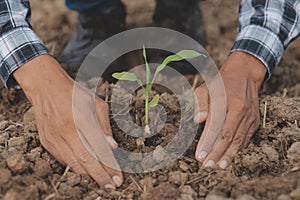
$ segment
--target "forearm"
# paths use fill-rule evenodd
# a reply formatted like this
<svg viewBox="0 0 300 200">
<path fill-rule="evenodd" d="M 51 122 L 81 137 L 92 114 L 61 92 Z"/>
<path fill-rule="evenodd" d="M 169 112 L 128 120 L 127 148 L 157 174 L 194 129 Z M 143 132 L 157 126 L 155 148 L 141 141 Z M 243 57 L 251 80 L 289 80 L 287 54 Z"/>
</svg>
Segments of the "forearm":
<svg viewBox="0 0 300 200">
<path fill-rule="evenodd" d="M 279 62 L 284 51 L 288 46 L 300 33 L 300 23 L 299 19 L 300 15 L 299 11 L 300 9 L 300 1 L 291 0 L 279 1 L 268 0 L 264 1 L 242 0 L 240 8 L 239 19 L 239 33 L 233 46 L 232 51 L 243 51 L 254 56 L 264 64 L 268 71 L 267 77 L 271 76 L 273 70 Z"/>
<path fill-rule="evenodd" d="M 59 92 L 64 92 L 72 91 L 74 82 L 66 73 L 55 59 L 48 55 L 41 55 L 24 64 L 21 68 L 18 69 L 13 72 L 13 76 L 19 84 L 23 90 L 30 101 L 34 104 L 35 97 L 47 94 L 48 93 L 55 94 Z M 52 97 L 55 98 L 55 96 Z"/>
<path fill-rule="evenodd" d="M 40 39 L 34 32 L 31 27 L 29 23 L 30 15 L 30 6 L 28 0 L 4 0 L 0 2 L 0 16 L 1 20 L 0 29 L 0 78 L 4 85 L 8 87 L 12 86 L 13 78 L 12 73 L 19 68 L 29 61 L 30 61 L 38 56 L 45 54 L 48 54 L 48 51 Z"/>
</svg>

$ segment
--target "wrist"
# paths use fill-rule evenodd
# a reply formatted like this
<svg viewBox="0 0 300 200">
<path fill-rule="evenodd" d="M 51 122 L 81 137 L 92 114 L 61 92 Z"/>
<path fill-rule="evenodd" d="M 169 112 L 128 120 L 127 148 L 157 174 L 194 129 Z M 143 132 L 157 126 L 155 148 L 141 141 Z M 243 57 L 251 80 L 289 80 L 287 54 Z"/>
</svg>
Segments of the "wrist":
<svg viewBox="0 0 300 200">
<path fill-rule="evenodd" d="M 35 96 L 44 92 L 49 93 L 53 89 L 55 90 L 63 86 L 67 86 L 72 87 L 73 81 L 66 73 L 55 59 L 48 55 L 41 55 L 28 62 L 14 72 L 13 75 L 15 79 L 19 84 L 30 101 L 32 102 Z"/>
<path fill-rule="evenodd" d="M 221 73 L 223 72 L 227 73 L 225 72 L 231 73 L 235 75 L 237 74 L 241 77 L 247 78 L 252 80 L 253 81 L 254 81 L 257 86 L 257 88 L 259 88 L 265 79 L 265 78 L 267 71 L 266 67 L 260 60 L 248 53 L 240 51 L 233 51 L 235 52 L 231 53 L 224 64 L 221 69 Z"/>
</svg>

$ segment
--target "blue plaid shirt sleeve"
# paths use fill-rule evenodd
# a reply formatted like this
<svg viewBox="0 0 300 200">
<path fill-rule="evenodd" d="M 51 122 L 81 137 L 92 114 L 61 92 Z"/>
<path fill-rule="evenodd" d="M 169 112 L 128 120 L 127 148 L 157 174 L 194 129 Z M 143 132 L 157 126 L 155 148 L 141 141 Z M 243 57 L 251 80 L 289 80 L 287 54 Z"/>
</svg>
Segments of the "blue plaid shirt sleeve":
<svg viewBox="0 0 300 200">
<path fill-rule="evenodd" d="M 8 87 L 12 86 L 14 83 L 12 76 L 11 76 L 13 72 L 27 62 L 36 57 L 43 54 L 48 54 L 48 50 L 39 38 L 32 29 L 30 22 L 30 7 L 29 0 L 0 0 L 0 77 L 2 82 Z"/>
<path fill-rule="evenodd" d="M 240 5 L 239 18 L 239 31 L 231 51 L 235 51 L 237 50 L 246 52 L 258 58 L 268 69 L 268 79 L 271 75 L 273 70 L 279 62 L 282 56 L 284 51 L 288 46 L 300 33 L 300 0 L 242 0 Z"/>
</svg>

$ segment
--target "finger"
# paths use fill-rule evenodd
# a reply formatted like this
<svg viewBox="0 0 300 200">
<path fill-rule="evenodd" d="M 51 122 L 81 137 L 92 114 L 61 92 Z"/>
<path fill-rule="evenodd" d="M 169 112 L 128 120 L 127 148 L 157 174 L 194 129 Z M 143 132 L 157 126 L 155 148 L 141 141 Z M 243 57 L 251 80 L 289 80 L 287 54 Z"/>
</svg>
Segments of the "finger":
<svg viewBox="0 0 300 200">
<path fill-rule="evenodd" d="M 79 84 L 78 83 L 75 87 L 78 91 L 73 99 L 74 105 L 78 105 L 77 110 L 78 108 L 78 112 L 75 108 L 75 113 L 76 118 L 80 118 L 76 116 L 80 116 L 82 112 L 86 112 L 81 109 L 81 107 L 86 108 L 92 105 L 93 106 L 95 110 L 95 114 L 97 118 L 103 133 L 105 133 L 107 142 L 109 143 L 112 148 L 116 148 L 117 146 L 117 142 L 113 139 L 112 134 L 111 128 L 109 123 L 108 106 L 104 101 L 95 95 L 91 93 L 88 89 L 84 87 Z M 93 100 L 87 104 L 86 106 L 86 100 L 85 96 L 92 96 Z M 74 119 L 79 122 L 80 120 Z"/>
<path fill-rule="evenodd" d="M 215 98 L 213 102 L 210 103 L 210 110 L 208 114 L 205 126 L 203 132 L 199 141 L 197 147 L 195 154 L 196 159 L 202 163 L 208 154 L 212 149 L 213 148 L 218 137 L 220 135 L 224 125 L 224 121 L 226 114 L 226 107 L 224 106 L 224 102 L 223 98 Z"/>
<path fill-rule="evenodd" d="M 63 157 L 64 161 L 65 164 L 70 167 L 73 172 L 80 174 L 87 174 L 86 170 L 85 170 L 75 157 L 73 154 L 72 150 L 69 148 L 68 144 L 66 144 L 63 140 L 62 142 L 63 144 L 56 148 L 61 152 L 61 155 Z"/>
<path fill-rule="evenodd" d="M 94 96 L 93 94 L 93 99 L 90 99 L 91 95 L 89 94 L 83 94 L 79 96 L 74 98 L 75 105 L 73 110 L 75 122 L 76 127 L 74 131 L 78 137 L 73 137 L 71 138 L 67 137 L 63 138 L 70 144 L 72 151 L 76 158 L 90 175 L 95 178 L 96 183 L 102 181 L 98 178 L 100 171 L 92 171 L 91 169 L 99 167 L 101 164 L 101 172 L 105 177 L 109 177 L 113 184 L 112 180 L 119 180 L 123 181 L 123 177 L 121 172 L 120 167 L 114 157 L 112 150 L 107 141 L 106 135 L 102 129 L 96 115 L 97 111 L 93 112 L 97 105 L 102 105 L 100 110 L 108 110 L 107 105 L 103 103 L 99 104 L 101 100 L 99 98 L 96 102 Z M 83 146 L 84 152 L 88 152 L 89 154 L 85 153 L 86 157 L 88 157 L 87 162 L 83 162 L 83 159 L 78 160 L 78 154 L 81 155 L 81 154 L 78 149 L 78 147 Z M 121 184 L 116 182 L 113 186 L 120 185 Z M 109 169 L 103 166 L 109 166 Z M 83 109 L 88 108 L 89 110 Z M 111 185 L 105 184 L 109 186 Z M 90 157 L 86 156 L 89 155 Z M 94 159 L 89 158 L 91 157 Z"/>
<path fill-rule="evenodd" d="M 100 127 L 104 133 L 105 133 L 107 142 L 109 143 L 112 148 L 116 148 L 118 147 L 118 143 L 114 140 L 109 120 L 109 108 L 107 104 L 97 97 L 96 96 L 95 104 L 96 110 L 96 114 Z"/>
<path fill-rule="evenodd" d="M 110 147 L 106 141 L 106 139 L 105 135 L 99 127 L 99 126 L 95 117 L 90 117 L 92 118 L 84 120 L 80 120 L 77 124 L 78 128 L 78 134 L 80 135 L 81 139 L 81 143 L 84 144 L 86 151 L 90 152 L 90 155 L 94 155 L 94 159 L 99 161 L 105 169 L 107 171 L 104 173 L 109 174 L 109 175 L 115 182 L 116 186 L 120 186 L 123 181 L 123 178 L 120 167 L 114 157 L 114 155 Z M 74 153 L 74 151 L 76 149 L 72 149 Z"/>
<path fill-rule="evenodd" d="M 207 167 L 211 167 L 215 165 L 215 164 L 221 157 L 227 149 L 233 142 L 234 144 L 238 143 L 242 143 L 245 137 L 246 131 L 248 131 L 249 127 L 249 125 L 247 128 L 246 122 L 247 124 L 247 120 L 243 120 L 245 115 L 241 109 L 233 108 L 228 112 L 222 132 L 218 138 L 212 150 L 209 154 L 205 159 L 203 163 L 203 165 Z M 201 149 L 201 151 L 203 151 L 207 152 L 205 148 Z M 237 137 L 236 133 L 238 133 Z"/>
<path fill-rule="evenodd" d="M 81 140 L 83 143 L 86 149 L 94 158 L 100 162 L 108 174 L 110 175 L 114 182 L 117 187 L 118 187 L 122 184 L 123 180 L 123 176 L 122 175 L 121 170 L 118 164 L 114 158 L 114 155 L 110 153 L 112 153 L 111 149 L 107 146 L 106 149 L 97 149 L 96 147 L 96 153 L 94 150 L 91 145 L 94 145 L 92 144 L 90 145 L 86 138 L 81 135 Z"/>
<path fill-rule="evenodd" d="M 205 84 L 203 84 L 195 90 L 195 93 L 198 105 L 198 109 L 195 115 L 194 119 L 195 123 L 203 123 L 207 119 L 209 108 L 209 95 L 207 87 Z"/>
<path fill-rule="evenodd" d="M 40 134 L 40 139 L 42 144 L 45 143 L 46 143 L 44 146 L 59 162 L 68 166 L 76 173 L 81 174 L 86 174 L 85 170 L 82 167 L 78 162 L 73 156 L 73 154 L 71 150 L 68 146 L 62 139 L 54 137 L 50 134 L 47 135 L 47 139 L 46 136 L 44 134 Z"/>
<path fill-rule="evenodd" d="M 228 148 L 224 154 L 220 159 L 218 162 L 219 167 L 223 169 L 225 169 L 229 166 L 237 152 L 241 149 L 243 144 L 246 139 L 247 138 L 251 138 L 253 134 L 254 133 L 253 128 L 254 123 L 251 123 L 246 126 L 240 126 L 235 137 L 229 148 Z"/>
<path fill-rule="evenodd" d="M 259 127 L 259 117 L 257 117 L 257 119 L 255 121 L 251 126 L 249 130 L 249 134 L 247 134 L 246 138 L 244 140 L 242 146 L 241 144 L 241 149 L 244 149 L 248 147 L 249 143 L 250 143 L 253 136 L 255 132 Z"/>
<path fill-rule="evenodd" d="M 51 141 L 54 141 L 50 139 L 46 139 L 48 138 L 41 132 L 39 132 L 39 138 L 42 145 L 45 149 L 57 159 L 60 163 L 64 163 L 64 159 L 63 158 L 57 150 L 52 144 Z M 51 137 L 51 135 L 48 136 Z"/>
<path fill-rule="evenodd" d="M 73 159 L 70 161 L 78 161 L 80 164 L 89 175 L 97 182 L 100 187 L 104 187 L 107 190 L 112 190 L 116 189 L 115 184 L 110 176 L 103 167 L 101 163 L 97 158 L 96 154 L 91 147 L 87 148 L 88 142 L 83 140 L 84 139 L 79 139 L 79 137 L 75 137 L 71 139 L 70 139 L 68 144 L 73 144 L 68 146 L 70 147 L 75 158 L 75 160 Z M 102 144 L 105 140 L 101 140 L 103 141 L 98 145 L 102 147 Z M 78 135 L 83 133 L 80 133 L 78 130 Z M 84 138 L 84 135 L 80 137 Z M 85 145 L 83 144 L 86 143 Z"/>
<path fill-rule="evenodd" d="M 106 135 L 112 136 L 112 132 L 109 120 L 109 108 L 107 104 L 102 100 L 97 97 L 96 97 L 95 101 L 96 113 L 97 118 L 101 127 L 103 131 Z"/>
<path fill-rule="evenodd" d="M 97 182 L 100 187 L 104 187 L 107 190 L 112 190 L 116 189 L 115 184 L 109 175 L 105 170 L 101 164 L 82 146 L 82 145 L 78 144 L 76 146 L 78 147 L 74 152 L 75 159 L 82 165 L 87 173 Z"/>
<path fill-rule="evenodd" d="M 53 141 L 48 143 L 52 146 L 53 152 L 50 153 L 57 158 L 62 163 L 70 167 L 75 173 L 82 174 L 86 174 L 85 170 L 82 167 L 77 161 L 74 157 L 72 152 L 68 145 L 62 138 L 53 136 L 52 135 L 48 135 L 49 140 Z"/>
<path fill-rule="evenodd" d="M 85 170 L 78 161 L 75 157 L 69 157 L 67 161 L 66 160 L 66 165 L 70 167 L 70 168 L 74 173 L 81 174 L 87 174 L 87 172 Z"/>
</svg>

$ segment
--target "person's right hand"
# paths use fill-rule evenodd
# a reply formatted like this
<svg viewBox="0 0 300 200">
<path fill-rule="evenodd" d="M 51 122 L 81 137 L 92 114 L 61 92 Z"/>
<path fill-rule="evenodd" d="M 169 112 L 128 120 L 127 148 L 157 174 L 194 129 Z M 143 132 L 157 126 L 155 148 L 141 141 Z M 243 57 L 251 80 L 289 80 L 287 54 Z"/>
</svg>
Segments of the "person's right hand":
<svg viewBox="0 0 300 200">
<path fill-rule="evenodd" d="M 111 148 L 117 147 L 117 144 L 113 138 L 108 116 L 108 105 L 102 100 L 96 97 L 85 88 L 79 86 L 70 78 L 53 58 L 47 55 L 42 55 L 27 63 L 17 70 L 13 74 L 34 107 L 36 122 L 38 129 L 41 143 L 56 159 L 70 166 L 74 172 L 84 174 L 89 174 L 99 185 L 107 190 L 114 189 L 122 184 L 123 178 L 119 165 L 115 159 Z M 73 96 L 73 90 L 76 86 L 76 96 Z"/>
</svg>

